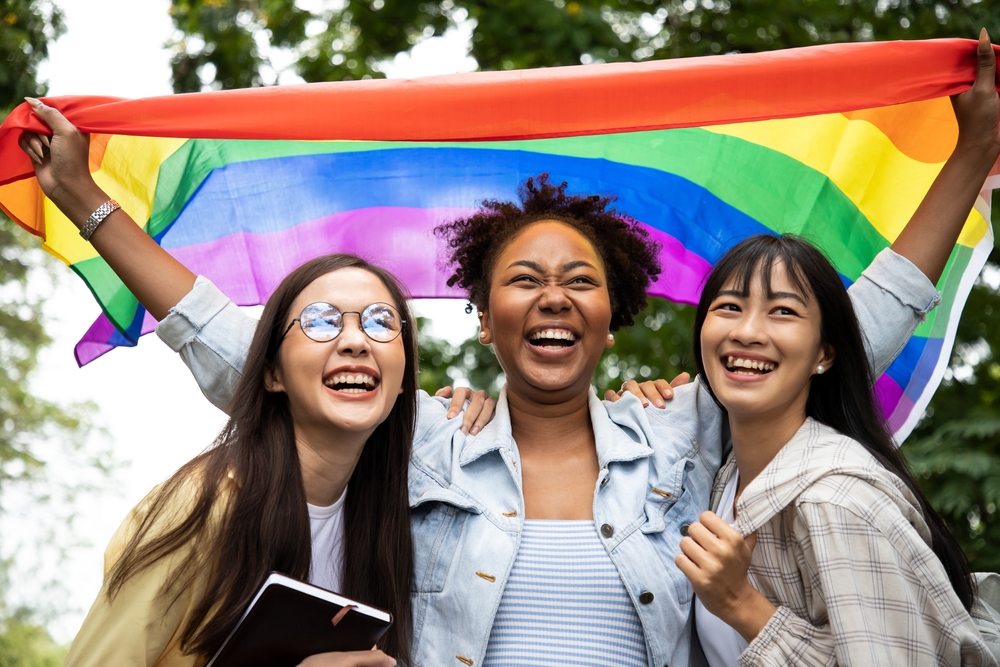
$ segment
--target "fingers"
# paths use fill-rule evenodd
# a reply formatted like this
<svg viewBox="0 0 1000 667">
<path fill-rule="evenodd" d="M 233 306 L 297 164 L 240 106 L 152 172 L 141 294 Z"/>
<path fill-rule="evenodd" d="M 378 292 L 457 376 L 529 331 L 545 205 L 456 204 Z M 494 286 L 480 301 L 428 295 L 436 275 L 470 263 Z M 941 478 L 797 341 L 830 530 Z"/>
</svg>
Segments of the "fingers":
<svg viewBox="0 0 1000 667">
<path fill-rule="evenodd" d="M 495 414 L 497 402 L 492 397 L 487 396 L 480 413 L 471 427 L 470 433 L 474 435 L 478 434 L 493 418 Z"/>
<path fill-rule="evenodd" d="M 49 106 L 34 98 L 26 97 L 25 99 L 36 115 L 55 133 L 59 133 L 76 132 L 75 126 L 66 119 L 61 112 L 54 108 Z"/>
<path fill-rule="evenodd" d="M 754 532 L 744 538 L 744 540 L 749 549 L 752 555 L 755 548 L 757 540 L 756 532 Z"/>
<path fill-rule="evenodd" d="M 708 559 L 709 555 L 702 545 L 691 535 L 691 531 L 698 524 L 693 524 L 689 529 L 689 534 L 682 539 L 679 544 L 681 551 L 698 570 L 702 570 Z"/>
<path fill-rule="evenodd" d="M 609 389 L 605 393 L 604 399 L 612 403 L 617 401 L 622 397 L 618 393 L 613 390 Z"/>
<path fill-rule="evenodd" d="M 673 381 L 671 381 L 670 386 L 675 388 L 686 384 L 690 383 L 690 373 L 684 372 L 675 377 Z"/>
<path fill-rule="evenodd" d="M 738 539 L 742 539 L 742 535 L 712 511 L 705 511 L 699 517 L 699 522 L 705 526 L 711 533 L 721 538 Z"/>
<path fill-rule="evenodd" d="M 643 394 L 644 401 L 643 405 L 646 406 L 650 404 L 660 408 L 665 407 L 665 403 L 663 393 L 665 389 L 668 393 L 667 398 L 672 398 L 673 394 L 673 390 L 669 386 L 669 384 L 662 380 L 656 381 L 649 381 L 641 383 L 639 387 Z"/>
<path fill-rule="evenodd" d="M 649 402 L 639 384 L 634 380 L 627 380 L 621 387 L 620 393 L 628 392 L 639 398 L 644 407 L 649 406 Z"/>
<path fill-rule="evenodd" d="M 36 164 L 42 164 L 44 159 L 44 153 L 41 149 L 41 144 L 36 133 L 28 132 L 24 132 L 18 140 L 18 144 L 22 151 L 26 153 L 31 160 Z"/>
<path fill-rule="evenodd" d="M 977 72 L 974 86 L 989 89 L 995 89 L 996 81 L 996 59 L 993 47 L 990 41 L 987 31 L 984 27 L 980 33 L 977 49 Z"/>
<path fill-rule="evenodd" d="M 675 564 L 690 581 L 694 582 L 696 577 L 700 577 L 701 573 L 700 568 L 683 553 L 680 553 L 675 559 Z"/>
<path fill-rule="evenodd" d="M 438 390 L 435 395 L 445 397 L 451 396 L 451 402 L 446 417 L 451 420 L 464 411 L 463 421 L 460 430 L 466 434 L 477 434 L 492 420 L 496 406 L 496 401 L 483 390 L 474 391 L 468 387 L 449 387 Z"/>
<path fill-rule="evenodd" d="M 471 393 L 471 389 L 467 387 L 459 387 L 451 388 L 447 388 L 448 395 L 442 393 L 445 389 L 440 390 L 436 394 L 444 397 L 451 396 L 451 402 L 446 417 L 451 420 L 458 415 L 462 410 L 466 401 Z"/>
<path fill-rule="evenodd" d="M 463 433 L 469 434 L 472 428 L 483 409 L 487 397 L 484 391 L 473 392 L 465 388 L 469 394 L 469 403 L 465 410 L 462 427 L 461 425 L 460 429 Z M 453 398 L 453 407 L 455 402 Z"/>
</svg>

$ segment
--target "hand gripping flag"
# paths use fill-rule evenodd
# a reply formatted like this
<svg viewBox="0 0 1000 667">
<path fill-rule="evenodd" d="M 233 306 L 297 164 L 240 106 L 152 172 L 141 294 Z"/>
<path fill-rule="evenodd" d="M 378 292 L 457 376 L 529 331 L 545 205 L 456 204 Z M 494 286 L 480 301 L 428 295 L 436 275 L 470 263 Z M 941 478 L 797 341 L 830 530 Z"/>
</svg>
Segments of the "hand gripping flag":
<svg viewBox="0 0 1000 667">
<path fill-rule="evenodd" d="M 416 297 L 460 297 L 448 287 L 444 250 L 432 231 L 436 225 L 474 211 L 483 199 L 511 199 L 525 177 L 546 172 L 576 193 L 617 194 L 617 208 L 645 225 L 662 247 L 663 273 L 649 294 L 695 304 L 708 270 L 731 245 L 754 233 L 797 233 L 813 241 L 828 255 L 847 285 L 900 233 L 956 144 L 957 126 L 948 97 L 970 87 L 975 71 L 975 42 L 968 39 L 831 45 L 775 52 L 651 62 L 250 89 L 132 100 L 91 97 L 46 99 L 91 137 L 90 165 L 95 179 L 162 247 L 242 305 L 262 304 L 286 273 L 310 258 L 332 252 L 355 252 L 397 273 Z M 131 345 L 156 325 L 76 229 L 40 192 L 28 158 L 16 147 L 21 130 L 47 131 L 23 104 L 0 126 L 0 207 L 84 279 L 104 311 L 76 347 L 77 362 L 84 365 L 116 346 Z M 944 298 L 877 384 L 877 392 L 898 440 L 911 431 L 945 371 L 964 302 L 993 245 L 988 203 L 996 175 L 988 180 L 938 284 Z"/>
</svg>

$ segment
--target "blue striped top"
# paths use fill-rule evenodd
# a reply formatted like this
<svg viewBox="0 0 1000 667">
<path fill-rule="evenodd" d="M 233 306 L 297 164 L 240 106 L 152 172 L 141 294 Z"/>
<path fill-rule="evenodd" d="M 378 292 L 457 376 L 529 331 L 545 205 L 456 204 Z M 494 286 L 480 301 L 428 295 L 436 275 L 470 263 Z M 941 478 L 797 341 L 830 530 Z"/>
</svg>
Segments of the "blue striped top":
<svg viewBox="0 0 1000 667">
<path fill-rule="evenodd" d="M 600 538 L 592 521 L 525 520 L 520 547 L 502 596 L 492 628 L 483 667 L 549 667 L 553 665 L 577 665 L 591 667 L 646 667 L 648 663 L 644 635 L 638 615 L 615 567 Z"/>
</svg>

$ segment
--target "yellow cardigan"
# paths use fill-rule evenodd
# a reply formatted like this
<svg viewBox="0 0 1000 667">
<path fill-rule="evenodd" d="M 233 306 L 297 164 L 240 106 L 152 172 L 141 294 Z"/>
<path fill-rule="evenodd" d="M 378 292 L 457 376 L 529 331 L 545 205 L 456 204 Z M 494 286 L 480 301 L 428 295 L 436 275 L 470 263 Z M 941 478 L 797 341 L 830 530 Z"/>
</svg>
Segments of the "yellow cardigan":
<svg viewBox="0 0 1000 667">
<path fill-rule="evenodd" d="M 103 586 L 72 645 L 63 667 L 203 667 L 207 659 L 183 653 L 180 647 L 181 634 L 196 604 L 205 594 L 207 567 L 198 567 L 183 590 L 163 590 L 170 575 L 189 556 L 193 545 L 187 545 L 143 570 L 127 580 L 112 601 L 107 596 L 108 575 L 148 511 L 151 502 L 161 487 L 157 487 L 132 509 L 112 538 L 105 552 L 104 563 L 105 577 Z M 171 520 L 183 518 L 192 506 L 198 486 L 192 482 L 183 485 L 172 499 L 158 526 L 170 525 Z M 220 517 L 214 511 L 211 523 L 216 523 Z"/>
</svg>

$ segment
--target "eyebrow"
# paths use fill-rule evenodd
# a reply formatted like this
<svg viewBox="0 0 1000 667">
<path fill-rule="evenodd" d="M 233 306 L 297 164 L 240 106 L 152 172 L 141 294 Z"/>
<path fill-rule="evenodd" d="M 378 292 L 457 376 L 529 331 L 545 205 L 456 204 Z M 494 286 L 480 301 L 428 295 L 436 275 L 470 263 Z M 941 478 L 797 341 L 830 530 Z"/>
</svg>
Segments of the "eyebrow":
<svg viewBox="0 0 1000 667">
<path fill-rule="evenodd" d="M 540 273 L 545 273 L 544 268 L 539 264 L 535 262 L 527 260 L 519 260 L 510 264 L 508 268 L 516 266 L 523 266 Z M 591 263 L 583 260 L 576 260 L 564 264 L 562 268 L 563 271 L 569 271 L 578 268 L 585 267 L 597 270 Z"/>
<path fill-rule="evenodd" d="M 804 306 L 807 305 L 803 298 L 798 294 L 791 292 L 772 292 L 767 295 L 768 300 L 776 300 L 785 298 L 797 301 Z M 718 294 L 718 296 L 728 296 L 742 298 L 746 298 L 747 295 L 737 290 L 721 290 Z"/>
</svg>

